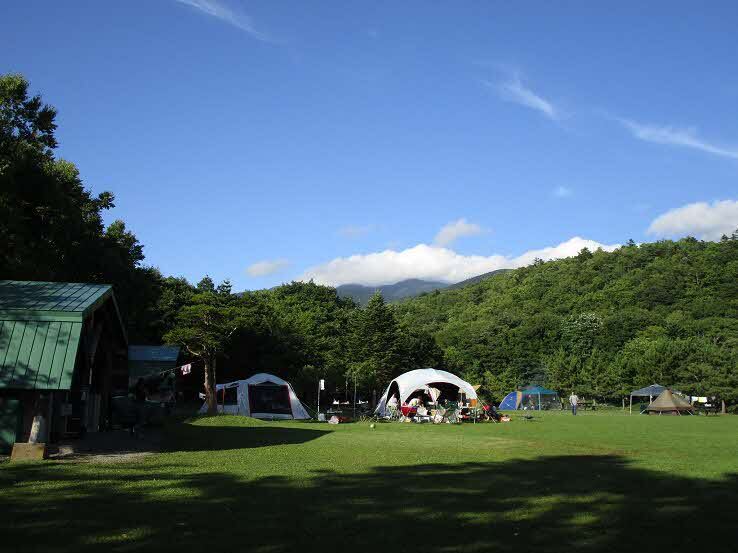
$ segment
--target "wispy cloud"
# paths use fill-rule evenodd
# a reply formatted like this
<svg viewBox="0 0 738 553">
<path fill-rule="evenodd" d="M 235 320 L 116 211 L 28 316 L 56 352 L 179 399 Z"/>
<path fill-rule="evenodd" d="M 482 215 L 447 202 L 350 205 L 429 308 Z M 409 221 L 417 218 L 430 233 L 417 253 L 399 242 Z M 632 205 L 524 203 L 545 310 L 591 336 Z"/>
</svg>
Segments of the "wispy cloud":
<svg viewBox="0 0 738 553">
<path fill-rule="evenodd" d="M 619 118 L 618 121 L 631 132 L 634 137 L 640 140 L 659 144 L 686 147 L 694 149 L 715 155 L 738 159 L 738 147 L 728 147 L 712 143 L 698 137 L 696 130 L 692 128 L 678 128 L 670 126 L 664 126 L 644 124 L 628 119 Z"/>
<path fill-rule="evenodd" d="M 553 195 L 558 198 L 565 198 L 569 197 L 573 195 L 573 189 L 565 186 L 557 186 L 553 191 Z"/>
<path fill-rule="evenodd" d="M 368 234 L 374 230 L 374 225 L 347 225 L 337 230 L 338 235 L 345 238 L 358 238 L 367 234 Z"/>
<path fill-rule="evenodd" d="M 269 36 L 255 27 L 253 20 L 250 16 L 232 9 L 219 0 L 175 0 L 176 2 L 193 8 L 206 15 L 216 18 L 237 28 L 247 33 L 256 39 L 266 42 L 272 41 Z"/>
<path fill-rule="evenodd" d="M 458 220 L 448 223 L 441 228 L 437 234 L 434 240 L 435 245 L 444 247 L 449 245 L 461 237 L 477 235 L 482 232 L 482 228 L 478 225 L 473 223 L 469 223 L 466 219 L 462 218 Z"/>
<path fill-rule="evenodd" d="M 257 277 L 267 276 L 281 271 L 289 265 L 289 261 L 286 259 L 276 259 L 272 260 L 264 260 L 254 263 L 247 268 L 246 271 L 250 276 Z"/>
<path fill-rule="evenodd" d="M 649 234 L 659 236 L 678 236 L 691 235 L 704 240 L 719 240 L 722 235 L 730 235 L 738 229 L 738 201 L 728 200 L 709 202 L 697 202 L 669 210 L 655 218 L 647 230 Z"/>
<path fill-rule="evenodd" d="M 561 111 L 551 102 L 524 85 L 518 75 L 516 75 L 507 80 L 497 84 L 487 82 L 486 84 L 491 87 L 496 89 L 503 100 L 509 101 L 535 110 L 552 120 L 559 120 L 562 115 Z"/>
</svg>

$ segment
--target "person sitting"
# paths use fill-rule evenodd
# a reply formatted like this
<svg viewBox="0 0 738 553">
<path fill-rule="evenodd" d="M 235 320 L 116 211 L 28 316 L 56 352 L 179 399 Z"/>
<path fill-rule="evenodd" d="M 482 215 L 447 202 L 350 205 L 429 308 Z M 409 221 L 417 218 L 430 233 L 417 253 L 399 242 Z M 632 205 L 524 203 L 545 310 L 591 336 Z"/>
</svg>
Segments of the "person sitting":
<svg viewBox="0 0 738 553">
<path fill-rule="evenodd" d="M 387 403 L 387 407 L 392 409 L 397 410 L 399 401 L 396 395 L 392 395 L 392 396 Z"/>
<path fill-rule="evenodd" d="M 483 409 L 486 416 L 488 420 L 493 420 L 497 422 L 500 422 L 503 416 L 498 412 L 496 407 L 493 405 L 484 405 Z"/>
</svg>

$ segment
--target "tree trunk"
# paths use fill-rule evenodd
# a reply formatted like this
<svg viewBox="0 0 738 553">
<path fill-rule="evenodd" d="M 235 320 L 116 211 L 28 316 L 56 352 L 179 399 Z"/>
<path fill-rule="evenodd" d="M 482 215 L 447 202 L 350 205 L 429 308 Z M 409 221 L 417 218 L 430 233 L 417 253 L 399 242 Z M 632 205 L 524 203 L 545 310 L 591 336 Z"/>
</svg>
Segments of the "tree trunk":
<svg viewBox="0 0 738 553">
<path fill-rule="evenodd" d="M 208 407 L 207 412 L 211 415 L 217 414 L 217 399 L 215 385 L 215 369 L 213 361 L 208 355 L 203 358 L 204 364 L 204 385 L 207 405 Z"/>
</svg>

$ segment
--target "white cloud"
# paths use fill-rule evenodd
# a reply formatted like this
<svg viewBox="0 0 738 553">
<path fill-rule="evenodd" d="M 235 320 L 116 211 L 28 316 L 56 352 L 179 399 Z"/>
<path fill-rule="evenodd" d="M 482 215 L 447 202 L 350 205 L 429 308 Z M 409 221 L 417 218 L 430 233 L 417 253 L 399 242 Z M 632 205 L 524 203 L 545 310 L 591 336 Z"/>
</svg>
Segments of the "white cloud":
<svg viewBox="0 0 738 553">
<path fill-rule="evenodd" d="M 558 198 L 564 198 L 572 196 L 573 192 L 571 188 L 564 186 L 558 186 L 553 190 L 553 195 Z"/>
<path fill-rule="evenodd" d="M 434 244 L 438 246 L 447 246 L 462 237 L 477 235 L 482 232 L 482 228 L 476 224 L 467 222 L 466 218 L 461 218 L 456 221 L 450 222 L 442 227 L 437 234 L 434 240 Z"/>
<path fill-rule="evenodd" d="M 337 234 L 345 238 L 357 238 L 366 235 L 374 230 L 374 225 L 348 225 L 341 228 L 337 231 Z"/>
<path fill-rule="evenodd" d="M 618 121 L 630 131 L 634 137 L 640 140 L 659 144 L 686 147 L 694 149 L 715 155 L 738 159 L 738 147 L 727 147 L 708 142 L 698 137 L 696 130 L 692 128 L 682 129 L 669 126 L 662 126 L 643 124 L 627 119 L 618 119 Z"/>
<path fill-rule="evenodd" d="M 249 266 L 246 271 L 250 276 L 257 277 L 267 276 L 278 272 L 285 268 L 289 265 L 289 261 L 286 259 L 276 259 L 274 260 L 263 260 L 255 263 Z"/>
<path fill-rule="evenodd" d="M 225 5 L 219 0 L 174 0 L 177 2 L 197 10 L 206 15 L 216 18 L 237 28 L 247 33 L 258 40 L 267 42 L 271 40 L 266 34 L 256 29 L 252 18 L 245 14 L 236 11 Z"/>
<path fill-rule="evenodd" d="M 400 251 L 389 250 L 340 258 L 308 269 L 299 279 L 306 281 L 312 279 L 316 282 L 335 286 L 350 283 L 358 283 L 368 285 L 378 285 L 396 282 L 410 278 L 456 282 L 494 270 L 506 268 L 514 268 L 528 265 L 538 258 L 549 260 L 573 256 L 586 247 L 593 251 L 600 248 L 610 252 L 620 245 L 607 245 L 577 237 L 555 246 L 526 252 L 516 257 L 500 255 L 483 256 L 477 255 L 461 255 L 447 248 L 422 244 Z"/>
<path fill-rule="evenodd" d="M 691 235 L 704 240 L 719 240 L 723 234 L 730 236 L 738 227 L 738 201 L 724 200 L 711 203 L 699 202 L 672 209 L 660 215 L 652 222 L 647 231 L 650 235 L 663 236 L 678 236 Z"/>
<path fill-rule="evenodd" d="M 536 110 L 552 120 L 558 120 L 561 116 L 560 111 L 548 100 L 537 94 L 523 85 L 518 75 L 496 86 L 497 89 L 502 99 Z M 488 86 L 495 86 L 490 83 L 487 83 Z"/>
</svg>

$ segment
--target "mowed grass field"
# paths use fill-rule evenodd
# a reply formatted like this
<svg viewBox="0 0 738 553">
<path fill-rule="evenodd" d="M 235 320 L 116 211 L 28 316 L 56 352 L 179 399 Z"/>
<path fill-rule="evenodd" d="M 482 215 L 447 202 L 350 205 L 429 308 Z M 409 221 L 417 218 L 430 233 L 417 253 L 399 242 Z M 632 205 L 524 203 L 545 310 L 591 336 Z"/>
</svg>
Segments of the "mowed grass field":
<svg viewBox="0 0 738 553">
<path fill-rule="evenodd" d="M 371 430 L 368 424 L 267 423 L 229 415 L 169 425 L 165 451 L 134 462 L 92 464 L 65 462 L 0 465 L 0 548 L 4 551 L 147 551 L 366 552 L 410 550 L 433 553 L 453 551 L 552 552 L 659 550 L 737 551 L 738 547 L 738 417 L 646 417 L 612 412 L 578 414 L 546 412 L 529 422 L 518 417 L 506 424 L 427 425 L 384 423 Z"/>
</svg>

